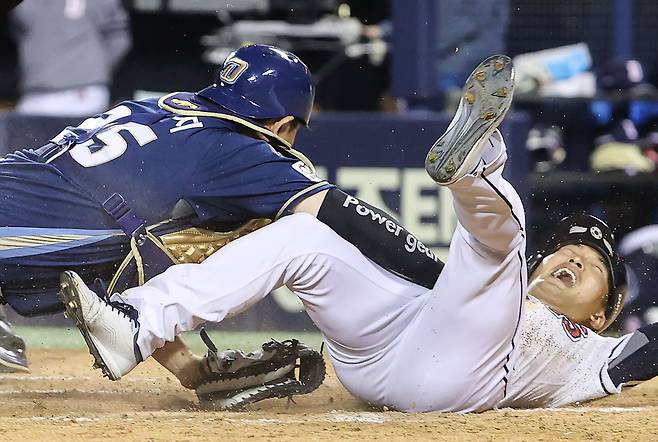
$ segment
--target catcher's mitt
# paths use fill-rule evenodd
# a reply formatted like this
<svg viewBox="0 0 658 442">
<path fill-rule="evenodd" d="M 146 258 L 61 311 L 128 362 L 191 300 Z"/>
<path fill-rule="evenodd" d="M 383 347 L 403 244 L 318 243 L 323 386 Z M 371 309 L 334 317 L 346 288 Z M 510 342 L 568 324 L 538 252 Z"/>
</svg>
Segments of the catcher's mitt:
<svg viewBox="0 0 658 442">
<path fill-rule="evenodd" d="M 319 387 L 324 380 L 326 367 L 322 354 L 293 339 L 280 342 L 273 340 L 262 345 L 262 349 L 246 354 L 239 350 L 228 350 L 218 353 L 216 347 L 202 328 L 201 336 L 209 349 L 206 359 L 208 364 L 209 372 L 206 378 L 195 390 L 202 406 L 220 410 L 239 410 L 250 404 L 269 398 L 281 398 L 310 393 Z"/>
</svg>

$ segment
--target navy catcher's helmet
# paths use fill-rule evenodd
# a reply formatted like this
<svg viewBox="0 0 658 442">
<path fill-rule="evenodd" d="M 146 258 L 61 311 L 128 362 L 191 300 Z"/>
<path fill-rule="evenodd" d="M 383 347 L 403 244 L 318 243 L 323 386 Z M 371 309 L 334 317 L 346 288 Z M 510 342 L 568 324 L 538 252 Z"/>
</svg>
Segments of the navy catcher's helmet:
<svg viewBox="0 0 658 442">
<path fill-rule="evenodd" d="M 251 45 L 240 48 L 226 58 L 214 84 L 196 93 L 220 105 L 238 116 L 258 120 L 283 117 L 291 114 L 308 126 L 313 104 L 315 90 L 309 69 L 296 55 L 273 46 L 263 45 Z"/>
<path fill-rule="evenodd" d="M 563 218 L 557 226 L 556 230 L 547 241 L 544 248 L 533 255 L 528 260 L 529 275 L 531 275 L 545 257 L 555 252 L 562 247 L 571 244 L 585 244 L 595 249 L 603 256 L 608 268 L 609 278 L 609 291 L 606 303 L 606 320 L 600 332 L 609 327 L 619 314 L 623 306 L 628 289 L 626 270 L 622 259 L 615 249 L 614 237 L 610 228 L 605 222 L 589 214 L 579 214 Z"/>
</svg>

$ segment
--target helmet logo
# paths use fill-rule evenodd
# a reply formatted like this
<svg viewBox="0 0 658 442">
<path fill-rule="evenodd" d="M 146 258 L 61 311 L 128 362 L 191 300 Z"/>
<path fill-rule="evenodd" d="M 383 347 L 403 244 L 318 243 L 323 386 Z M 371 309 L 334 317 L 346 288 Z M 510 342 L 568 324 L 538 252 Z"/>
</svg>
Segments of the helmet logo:
<svg viewBox="0 0 658 442">
<path fill-rule="evenodd" d="M 222 69 L 219 75 L 220 80 L 226 83 L 231 84 L 235 83 L 243 72 L 246 70 L 249 65 L 246 61 L 234 56 L 226 60 Z"/>
<path fill-rule="evenodd" d="M 603 235 L 601 231 L 598 227 L 594 226 L 593 225 L 590 229 L 590 233 L 595 239 L 600 240 L 603 236 Z"/>
</svg>

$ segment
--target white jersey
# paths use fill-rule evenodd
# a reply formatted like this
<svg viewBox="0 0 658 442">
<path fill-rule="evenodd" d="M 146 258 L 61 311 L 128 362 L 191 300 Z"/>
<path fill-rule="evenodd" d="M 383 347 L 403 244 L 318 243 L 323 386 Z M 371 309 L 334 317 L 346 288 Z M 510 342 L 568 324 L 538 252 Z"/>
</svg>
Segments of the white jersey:
<svg viewBox="0 0 658 442">
<path fill-rule="evenodd" d="M 631 335 L 615 338 L 601 336 L 584 326 L 574 323 L 564 316 L 553 311 L 535 297 L 528 296 L 526 304 L 525 323 L 519 341 L 519 357 L 512 371 L 507 390 L 507 395 L 497 407 L 527 408 L 532 407 L 552 407 L 595 399 L 611 394 L 619 393 L 621 389 L 614 386 L 608 374 L 608 363 L 622 351 Z"/>
</svg>

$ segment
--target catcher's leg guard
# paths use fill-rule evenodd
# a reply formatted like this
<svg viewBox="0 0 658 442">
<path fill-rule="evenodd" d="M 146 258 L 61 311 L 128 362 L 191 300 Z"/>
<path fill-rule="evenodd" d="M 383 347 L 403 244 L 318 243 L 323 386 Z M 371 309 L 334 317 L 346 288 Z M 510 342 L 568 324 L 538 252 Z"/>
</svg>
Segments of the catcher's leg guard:
<svg viewBox="0 0 658 442">
<path fill-rule="evenodd" d="M 25 343 L 14 331 L 8 321 L 3 307 L 0 307 L 0 372 L 29 372 L 28 364 L 25 352 Z"/>
<path fill-rule="evenodd" d="M 472 171 L 478 163 L 486 141 L 493 133 L 502 121 L 512 102 L 514 78 L 514 71 L 511 59 L 503 55 L 496 55 L 486 59 L 474 70 L 466 81 L 457 111 L 446 132 L 436 141 L 427 154 L 425 166 L 427 172 L 439 185 L 450 185 Z"/>
</svg>

